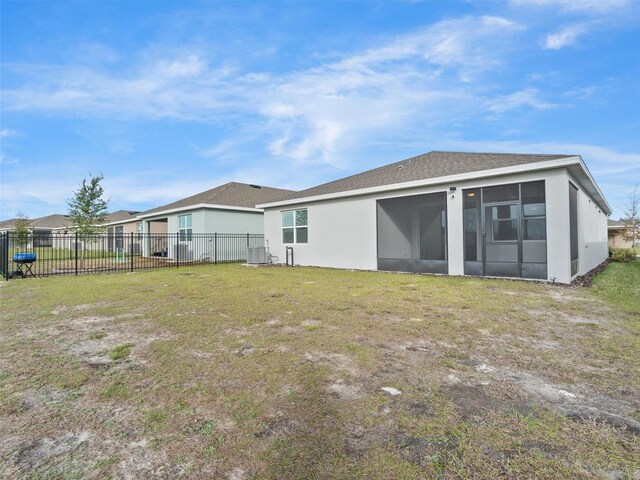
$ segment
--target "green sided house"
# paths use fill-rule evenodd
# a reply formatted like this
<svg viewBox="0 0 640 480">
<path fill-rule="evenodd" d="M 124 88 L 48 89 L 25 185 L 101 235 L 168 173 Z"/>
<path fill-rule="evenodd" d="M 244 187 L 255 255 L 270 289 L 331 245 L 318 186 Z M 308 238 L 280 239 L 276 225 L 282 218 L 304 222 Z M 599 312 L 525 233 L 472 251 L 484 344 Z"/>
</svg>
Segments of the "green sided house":
<svg viewBox="0 0 640 480">
<path fill-rule="evenodd" d="M 231 182 L 206 191 L 141 213 L 136 216 L 136 221 L 140 223 L 142 232 L 149 235 L 145 235 L 146 243 L 142 248 L 144 256 L 165 256 L 171 259 L 177 257 L 181 259 L 198 258 L 203 252 L 196 251 L 199 247 L 192 240 L 192 236 L 196 234 L 218 233 L 231 234 L 264 234 L 263 210 L 256 207 L 257 204 L 275 201 L 293 193 L 294 191 L 238 182 Z M 179 244 L 169 248 L 166 234 L 178 234 Z M 179 252 L 172 250 L 180 248 Z"/>
</svg>

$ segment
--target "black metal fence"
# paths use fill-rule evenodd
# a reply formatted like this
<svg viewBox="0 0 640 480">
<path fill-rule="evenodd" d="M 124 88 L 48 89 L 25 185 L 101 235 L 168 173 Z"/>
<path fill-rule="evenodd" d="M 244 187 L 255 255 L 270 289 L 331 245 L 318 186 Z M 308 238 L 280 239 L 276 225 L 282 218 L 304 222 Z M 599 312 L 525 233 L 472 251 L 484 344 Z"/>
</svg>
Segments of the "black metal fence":
<svg viewBox="0 0 640 480">
<path fill-rule="evenodd" d="M 264 247 L 264 234 L 157 234 L 123 233 L 87 235 L 54 233 L 21 235 L 12 232 L 0 233 L 0 273 L 5 279 L 48 276 L 53 275 L 74 275 L 104 272 L 131 271 L 162 268 L 177 268 L 190 265 L 242 262 L 247 260 L 249 247 Z"/>
</svg>

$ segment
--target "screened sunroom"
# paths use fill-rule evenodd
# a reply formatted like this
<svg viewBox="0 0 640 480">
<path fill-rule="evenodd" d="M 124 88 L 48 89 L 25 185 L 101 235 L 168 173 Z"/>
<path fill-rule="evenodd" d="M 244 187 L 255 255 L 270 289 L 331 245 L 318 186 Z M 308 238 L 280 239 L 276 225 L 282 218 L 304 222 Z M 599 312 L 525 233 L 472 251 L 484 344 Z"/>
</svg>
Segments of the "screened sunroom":
<svg viewBox="0 0 640 480">
<path fill-rule="evenodd" d="M 536 181 L 463 190 L 464 204 L 464 274 L 471 275 L 501 276 L 540 279 L 547 279 L 547 248 L 545 181 Z"/>
<path fill-rule="evenodd" d="M 447 250 L 447 220 L 446 207 L 447 201 L 445 192 L 387 199 L 377 200 L 377 243 L 378 253 L 377 264 L 379 270 L 430 273 L 448 273 Z"/>
</svg>

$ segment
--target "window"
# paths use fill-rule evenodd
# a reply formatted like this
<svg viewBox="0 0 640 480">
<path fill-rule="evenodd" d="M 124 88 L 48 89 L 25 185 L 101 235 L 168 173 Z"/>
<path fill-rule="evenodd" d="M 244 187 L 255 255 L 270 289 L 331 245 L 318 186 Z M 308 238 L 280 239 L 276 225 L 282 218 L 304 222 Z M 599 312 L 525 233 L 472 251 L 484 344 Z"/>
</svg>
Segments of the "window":
<svg viewBox="0 0 640 480">
<path fill-rule="evenodd" d="M 524 225 L 523 240 L 546 240 L 546 222 L 544 217 L 540 218 L 524 218 Z"/>
<path fill-rule="evenodd" d="M 523 240 L 546 240 L 546 214 L 545 191 L 544 181 L 539 181 L 535 182 L 521 183 L 522 196 L 521 200 L 522 204 L 523 226 Z"/>
<path fill-rule="evenodd" d="M 52 247 L 52 230 L 33 230 L 33 247 Z"/>
<path fill-rule="evenodd" d="M 179 218 L 179 237 L 180 241 L 192 241 L 192 214 L 187 215 L 181 215 L 177 218 Z"/>
<path fill-rule="evenodd" d="M 302 209 L 298 210 L 282 211 L 282 240 L 284 244 L 297 244 L 308 243 L 308 216 L 307 209 Z"/>
<path fill-rule="evenodd" d="M 117 226 L 114 228 L 115 236 L 115 248 L 118 249 L 123 249 L 124 245 L 124 227 L 122 226 Z"/>
<path fill-rule="evenodd" d="M 518 235 L 517 204 L 491 206 L 492 218 L 492 237 L 493 241 L 513 241 L 518 240 Z"/>
<path fill-rule="evenodd" d="M 519 196 L 519 184 L 509 184 L 507 185 L 502 185 L 491 187 L 487 187 L 483 189 L 483 197 L 484 203 L 502 202 L 505 201 L 518 200 Z"/>
</svg>

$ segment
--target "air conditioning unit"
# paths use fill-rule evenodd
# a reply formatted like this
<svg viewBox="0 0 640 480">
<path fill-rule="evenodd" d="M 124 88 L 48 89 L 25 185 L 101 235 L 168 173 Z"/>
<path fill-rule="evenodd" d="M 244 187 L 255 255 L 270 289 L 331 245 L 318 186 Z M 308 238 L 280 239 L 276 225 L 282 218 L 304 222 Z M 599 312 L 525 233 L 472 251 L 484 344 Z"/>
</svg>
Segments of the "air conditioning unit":
<svg viewBox="0 0 640 480">
<path fill-rule="evenodd" d="M 184 261 L 192 261 L 192 253 L 190 248 L 188 244 L 182 243 L 174 245 L 174 255 L 173 260 Z"/>
<path fill-rule="evenodd" d="M 248 247 L 247 263 L 252 264 L 263 264 L 267 263 L 266 247 Z"/>
</svg>

